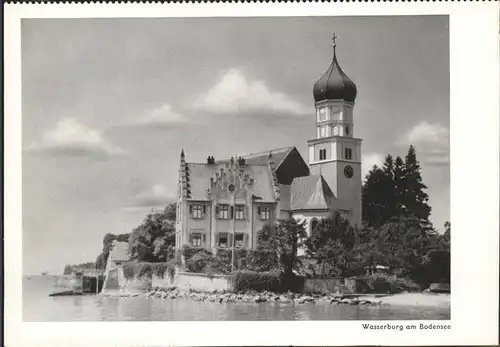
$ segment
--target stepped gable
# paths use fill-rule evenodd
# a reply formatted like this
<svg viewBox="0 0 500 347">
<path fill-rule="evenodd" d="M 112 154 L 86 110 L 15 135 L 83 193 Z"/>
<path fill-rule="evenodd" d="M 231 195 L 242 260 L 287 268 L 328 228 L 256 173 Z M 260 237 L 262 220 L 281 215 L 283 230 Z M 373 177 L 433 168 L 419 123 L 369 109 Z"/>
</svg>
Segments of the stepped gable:
<svg viewBox="0 0 500 347">
<path fill-rule="evenodd" d="M 210 189 L 211 180 L 216 176 L 226 172 L 230 165 L 218 162 L 215 164 L 185 163 L 189 173 L 190 193 L 189 199 L 194 200 L 205 201 L 210 199 L 206 192 Z M 240 168 L 253 180 L 252 188 L 250 188 L 253 193 L 260 201 L 267 202 L 276 202 L 274 190 L 273 189 L 271 173 L 267 165 L 250 165 L 246 164 Z"/>
<path fill-rule="evenodd" d="M 310 175 L 312 176 L 298 177 L 293 180 L 291 187 L 291 199 L 290 206 L 291 210 L 330 210 L 335 209 L 335 204 L 336 198 L 332 191 L 324 179 L 322 175 Z"/>
</svg>

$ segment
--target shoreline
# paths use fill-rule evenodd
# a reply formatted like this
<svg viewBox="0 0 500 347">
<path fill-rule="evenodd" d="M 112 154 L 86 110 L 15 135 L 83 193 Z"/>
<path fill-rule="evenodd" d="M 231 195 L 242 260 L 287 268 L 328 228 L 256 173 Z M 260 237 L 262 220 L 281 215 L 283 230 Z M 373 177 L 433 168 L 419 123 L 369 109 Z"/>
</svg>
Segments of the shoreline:
<svg viewBox="0 0 500 347">
<path fill-rule="evenodd" d="M 108 291 L 100 293 L 99 295 L 109 297 L 136 297 L 141 296 L 156 299 L 188 300 L 202 302 L 207 302 L 224 304 L 229 303 L 240 303 L 255 304 L 263 303 L 286 304 L 311 304 L 334 305 L 351 305 L 374 306 L 384 305 L 403 306 L 440 306 L 444 308 L 449 306 L 450 299 L 448 294 L 411 293 L 389 294 L 344 294 L 340 293 L 322 294 L 280 293 L 264 292 L 260 293 L 254 292 L 235 293 L 227 292 L 201 292 L 185 290 L 181 290 L 174 288 L 154 288 L 145 292 L 137 291 Z"/>
</svg>

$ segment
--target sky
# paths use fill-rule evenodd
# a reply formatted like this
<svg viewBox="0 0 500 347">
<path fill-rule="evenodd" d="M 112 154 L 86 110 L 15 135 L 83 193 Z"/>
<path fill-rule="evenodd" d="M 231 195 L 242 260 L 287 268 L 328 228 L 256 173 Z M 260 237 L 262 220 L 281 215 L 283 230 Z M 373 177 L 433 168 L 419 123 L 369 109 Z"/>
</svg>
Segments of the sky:
<svg viewBox="0 0 500 347">
<path fill-rule="evenodd" d="M 332 32 L 337 34 L 337 57 L 342 68 L 357 85 L 358 93 L 354 110 L 355 137 L 362 138 L 362 165 L 365 173 L 387 155 L 404 155 L 410 143 L 415 146 L 432 208 L 431 222 L 441 230 L 450 213 L 449 120 L 449 46 L 448 17 L 443 16 L 387 17 L 185 18 L 103 19 L 23 19 L 21 31 L 22 63 L 23 223 L 23 273 L 62 272 L 64 265 L 94 261 L 102 249 L 102 238 L 107 233 L 126 233 L 139 225 L 147 213 L 174 201 L 180 152 L 183 147 L 188 162 L 204 162 L 209 155 L 220 158 L 294 145 L 307 162 L 307 140 L 315 138 L 315 117 L 312 87 L 332 62 Z"/>
</svg>

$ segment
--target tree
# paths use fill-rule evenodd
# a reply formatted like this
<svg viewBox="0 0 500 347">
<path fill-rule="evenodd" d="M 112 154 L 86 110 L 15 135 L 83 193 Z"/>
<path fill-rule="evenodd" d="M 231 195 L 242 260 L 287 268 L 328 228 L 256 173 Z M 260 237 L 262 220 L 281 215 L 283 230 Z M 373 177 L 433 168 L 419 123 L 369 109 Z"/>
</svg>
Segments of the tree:
<svg viewBox="0 0 500 347">
<path fill-rule="evenodd" d="M 103 238 L 103 249 L 100 255 L 96 258 L 95 265 L 96 269 L 105 269 L 106 267 L 108 257 L 112 247 L 114 241 L 123 242 L 128 242 L 130 235 L 129 233 L 114 235 L 116 234 L 107 233 Z"/>
<path fill-rule="evenodd" d="M 351 252 L 357 244 L 357 240 L 354 228 L 349 225 L 348 221 L 343 219 L 337 212 L 330 216 L 319 221 L 309 238 L 305 241 L 306 249 L 306 253 L 308 257 L 316 262 L 316 273 L 329 276 L 349 276 L 353 269 L 353 263 L 355 256 L 355 252 Z"/>
<path fill-rule="evenodd" d="M 407 154 L 404 160 L 399 156 L 394 159 L 390 154 L 385 159 L 382 168 L 374 166 L 367 176 L 364 184 L 362 188 L 362 203 L 363 221 L 366 226 L 378 228 L 392 220 L 396 220 L 402 216 L 414 216 L 418 218 L 423 227 L 432 227 L 429 218 L 431 209 L 427 202 L 429 198 L 425 190 L 427 188 L 423 182 L 421 171 L 414 147 L 410 146 Z"/>
<path fill-rule="evenodd" d="M 384 185 L 385 175 L 382 169 L 374 166 L 367 175 L 366 180 L 362 188 L 362 207 L 363 221 L 370 226 L 381 226 L 386 220 L 387 211 L 386 202 L 382 197 L 384 196 Z"/>
<path fill-rule="evenodd" d="M 420 165 L 416 157 L 416 152 L 414 147 L 410 146 L 406 156 L 403 168 L 404 176 L 404 190 L 401 191 L 402 199 L 402 204 L 404 205 L 406 214 L 415 216 L 419 219 L 422 226 L 430 226 L 429 217 L 431 212 L 431 208 L 428 204 L 429 196 L 424 190 L 428 188 L 423 182 Z"/>
<path fill-rule="evenodd" d="M 65 265 L 63 273 L 64 275 L 71 274 L 72 271 L 71 266 L 72 265 L 67 264 L 69 265 Z"/>
<path fill-rule="evenodd" d="M 175 236 L 176 204 L 171 204 L 165 208 L 162 212 L 151 213 L 146 216 L 142 224 L 135 228 L 129 238 L 129 251 L 131 259 L 147 262 L 154 262 L 165 261 L 172 258 L 174 254 L 175 240 Z"/>
<path fill-rule="evenodd" d="M 258 232 L 258 243 L 257 250 L 260 251 L 274 252 L 277 256 L 279 269 L 287 276 L 293 274 L 293 270 L 298 268 L 300 262 L 297 257 L 297 251 L 301 246 L 307 235 L 305 228 L 305 221 L 300 222 L 291 218 L 289 219 L 280 221 L 276 223 L 268 223 Z"/>
</svg>

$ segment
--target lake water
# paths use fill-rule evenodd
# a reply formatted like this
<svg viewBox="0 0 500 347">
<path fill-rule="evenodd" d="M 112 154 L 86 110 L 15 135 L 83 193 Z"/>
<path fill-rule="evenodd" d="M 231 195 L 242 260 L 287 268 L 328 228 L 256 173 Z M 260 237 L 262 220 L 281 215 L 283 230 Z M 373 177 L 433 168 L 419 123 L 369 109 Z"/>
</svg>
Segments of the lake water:
<svg viewBox="0 0 500 347">
<path fill-rule="evenodd" d="M 183 300 L 158 299 L 141 296 L 135 297 L 108 297 L 96 295 L 49 297 L 50 293 L 63 290 L 55 286 L 55 277 L 49 277 L 33 276 L 29 279 L 23 278 L 23 321 L 182 321 L 199 320 L 206 321 L 229 320 L 389 320 L 431 320 L 450 319 L 450 307 L 420 307 L 397 305 L 364 306 L 303 304 L 299 305 L 267 303 L 253 304 L 236 303 L 224 304 Z"/>
</svg>

